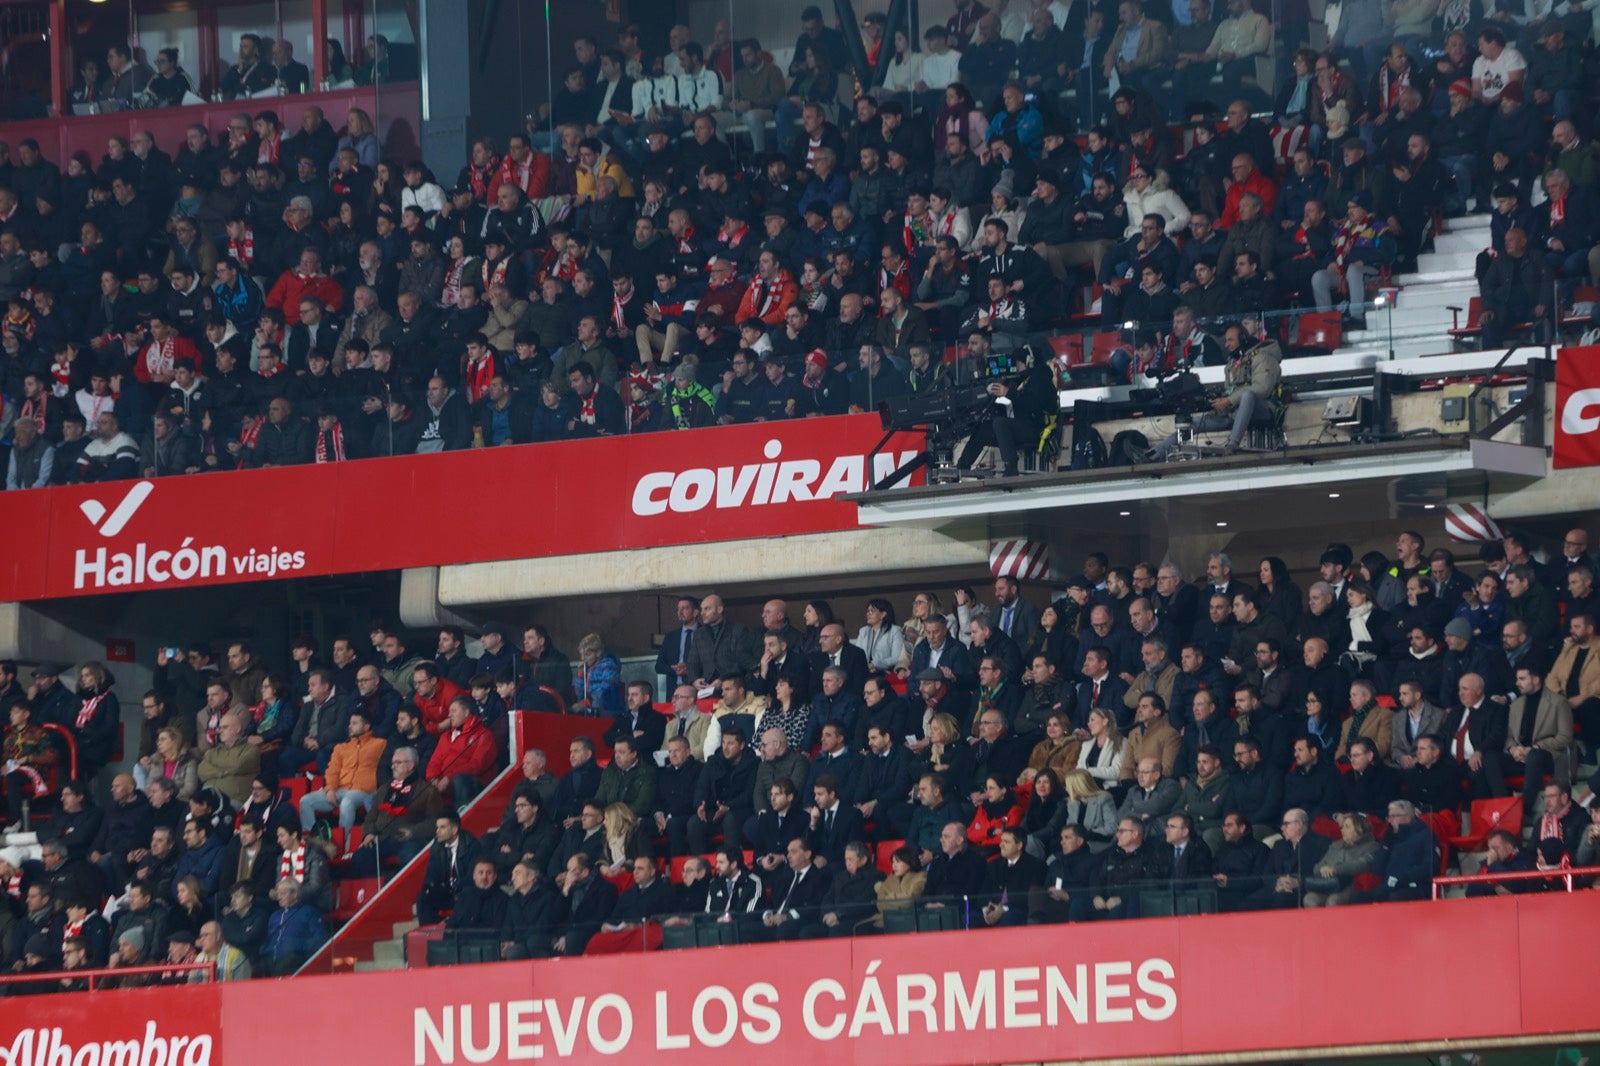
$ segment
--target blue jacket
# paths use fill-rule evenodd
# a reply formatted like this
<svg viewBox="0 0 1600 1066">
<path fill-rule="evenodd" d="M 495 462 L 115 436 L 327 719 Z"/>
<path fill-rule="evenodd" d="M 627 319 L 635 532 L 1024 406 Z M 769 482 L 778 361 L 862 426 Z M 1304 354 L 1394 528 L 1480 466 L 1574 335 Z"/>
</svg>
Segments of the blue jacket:
<svg viewBox="0 0 1600 1066">
<path fill-rule="evenodd" d="M 214 898 L 218 890 L 225 856 L 225 848 L 213 837 L 208 837 L 206 844 L 200 848 L 186 851 L 179 858 L 172 881 L 174 900 L 178 883 L 188 876 L 196 876 L 199 880 L 206 899 Z"/>
<path fill-rule="evenodd" d="M 263 946 L 263 954 L 274 961 L 296 955 L 309 956 L 319 948 L 325 938 L 322 917 L 316 909 L 305 903 L 298 903 L 292 907 L 275 911 L 268 919 L 266 940 Z"/>
<path fill-rule="evenodd" d="M 1377 873 L 1386 879 L 1386 887 L 1391 889 L 1410 886 L 1428 887 L 1438 867 L 1437 841 L 1432 831 L 1425 823 L 1418 820 L 1399 828 L 1385 856 L 1380 856 Z"/>
</svg>

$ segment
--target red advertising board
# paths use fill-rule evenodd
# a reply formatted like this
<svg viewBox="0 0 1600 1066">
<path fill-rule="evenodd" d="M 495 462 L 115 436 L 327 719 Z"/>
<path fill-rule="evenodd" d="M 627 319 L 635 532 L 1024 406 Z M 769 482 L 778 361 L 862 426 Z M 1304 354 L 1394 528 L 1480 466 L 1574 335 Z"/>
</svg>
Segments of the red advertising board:
<svg viewBox="0 0 1600 1066">
<path fill-rule="evenodd" d="M 751 538 L 856 528 L 856 505 L 837 498 L 863 487 L 920 451 L 920 437 L 901 433 L 875 461 L 868 456 L 883 435 L 876 416 L 863 415 L 495 449 L 6 493 L 7 521 L 0 524 L 0 601 L 13 601 Z"/>
<path fill-rule="evenodd" d="M 1600 465 L 1600 346 L 1561 348 L 1556 365 L 1556 400 L 1553 466 L 1557 469 Z"/>
<path fill-rule="evenodd" d="M 859 1066 L 1155 1058 L 1453 1040 L 1461 1047 L 1498 1038 L 1600 1031 L 1600 1006 L 1582 991 L 1600 940 L 1593 893 L 1474 900 L 837 940 L 221 985 L 220 993 L 198 988 L 34 998 L 25 1010 L 0 1014 L 0 1064 L 56 1063 L 53 1047 L 67 1048 L 63 1061 L 259 1066 L 305 1050 L 330 1061 L 447 1066 L 534 1060 L 692 1062 L 727 1053 L 777 1064 Z M 164 1042 L 165 1059 L 78 1058 L 88 1043 L 145 1039 Z M 1481 963 L 1442 980 L 1437 960 L 1470 957 Z"/>
</svg>

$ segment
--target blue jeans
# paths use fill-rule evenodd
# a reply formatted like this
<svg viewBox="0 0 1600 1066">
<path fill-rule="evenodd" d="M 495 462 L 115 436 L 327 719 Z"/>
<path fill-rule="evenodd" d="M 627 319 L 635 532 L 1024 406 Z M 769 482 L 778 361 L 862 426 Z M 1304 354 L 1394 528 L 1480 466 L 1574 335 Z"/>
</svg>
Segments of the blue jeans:
<svg viewBox="0 0 1600 1066">
<path fill-rule="evenodd" d="M 308 831 L 313 827 L 318 816 L 333 811 L 337 805 L 339 826 L 347 831 L 355 825 L 358 811 L 371 805 L 373 794 L 354 790 L 336 790 L 334 801 L 328 800 L 325 790 L 307 793 L 300 802 L 302 829 Z"/>
<path fill-rule="evenodd" d="M 1455 188 L 1453 207 L 1464 207 L 1472 194 L 1476 157 L 1471 154 L 1441 157 L 1441 162 L 1453 180 Z"/>
</svg>

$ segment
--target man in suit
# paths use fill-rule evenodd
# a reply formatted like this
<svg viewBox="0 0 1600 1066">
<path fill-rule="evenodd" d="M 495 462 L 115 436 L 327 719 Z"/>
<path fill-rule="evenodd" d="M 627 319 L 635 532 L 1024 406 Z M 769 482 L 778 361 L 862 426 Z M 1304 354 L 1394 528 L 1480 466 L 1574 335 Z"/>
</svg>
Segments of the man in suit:
<svg viewBox="0 0 1600 1066">
<path fill-rule="evenodd" d="M 1425 734 L 1417 740 L 1415 764 L 1402 775 L 1402 794 L 1423 812 L 1443 812 L 1458 813 L 1461 806 L 1461 770 L 1454 758 L 1444 749 L 1449 740 L 1445 737 Z"/>
<path fill-rule="evenodd" d="M 807 925 L 826 893 L 833 872 L 813 865 L 814 854 L 810 844 L 803 836 L 789 841 L 786 850 L 787 865 L 774 879 L 768 899 L 769 907 L 762 913 L 757 933 L 758 938 L 770 940 L 791 940 L 803 937 Z"/>
<path fill-rule="evenodd" d="M 1444 734 L 1451 755 L 1467 773 L 1471 781 L 1473 799 L 1506 795 L 1503 770 L 1497 755 L 1505 746 L 1507 735 L 1507 708 L 1486 699 L 1484 678 L 1475 673 L 1461 675 L 1457 685 L 1459 704 L 1446 720 Z"/>
<path fill-rule="evenodd" d="M 1270 861 L 1270 852 L 1267 846 L 1255 836 L 1250 820 L 1241 812 L 1230 812 L 1222 821 L 1222 840 L 1213 856 L 1212 881 L 1217 886 L 1219 912 L 1226 913 L 1247 909 L 1251 898 L 1260 886 L 1260 880 Z"/>
<path fill-rule="evenodd" d="M 1039 630 L 1039 610 L 1022 598 L 1020 582 L 1012 576 L 1003 575 L 995 578 L 994 587 L 996 606 L 991 614 L 1000 630 L 1021 648 L 1027 647 Z"/>
<path fill-rule="evenodd" d="M 582 955 L 590 937 L 600 930 L 602 924 L 611 914 L 617 905 L 618 893 L 614 885 L 600 874 L 587 854 L 580 852 L 569 856 L 563 890 L 567 903 L 569 924 L 565 933 L 555 939 L 552 946 L 555 953 L 562 955 Z"/>
<path fill-rule="evenodd" d="M 1085 651 L 1082 670 L 1085 679 L 1079 684 L 1073 725 L 1075 730 L 1086 729 L 1088 712 L 1096 706 L 1112 711 L 1115 720 L 1123 717 L 1127 685 L 1110 672 L 1110 654 L 1108 649 L 1094 644 Z"/>
<path fill-rule="evenodd" d="M 1416 743 L 1421 737 L 1438 733 L 1444 725 L 1445 712 L 1426 700 L 1426 683 L 1420 679 L 1401 682 L 1397 691 L 1398 706 L 1393 714 L 1389 763 L 1400 770 L 1408 770 L 1415 764 Z"/>
<path fill-rule="evenodd" d="M 1562 786 L 1569 785 L 1569 753 L 1573 738 L 1572 708 L 1558 693 L 1545 688 L 1543 678 L 1534 667 L 1522 666 L 1517 669 L 1515 681 L 1518 696 L 1509 708 L 1506 739 L 1502 750 L 1485 753 L 1485 761 L 1498 761 L 1502 776 L 1500 797 L 1507 793 L 1502 777 L 1523 776 L 1524 811 L 1531 814 L 1546 775 Z"/>
<path fill-rule="evenodd" d="M 1282 839 L 1272 846 L 1265 873 L 1265 881 L 1250 898 L 1249 909 L 1282 909 L 1299 907 L 1304 883 L 1320 863 L 1331 843 L 1328 838 L 1310 832 L 1311 818 L 1304 809 L 1290 808 L 1284 812 L 1281 827 Z"/>
<path fill-rule="evenodd" d="M 980 616 L 972 619 L 968 624 L 968 632 L 970 640 L 970 654 L 974 662 L 980 663 L 985 657 L 994 658 L 1001 667 L 1004 679 L 1019 686 L 1023 678 L 1023 666 L 1021 649 L 1017 642 L 997 628 L 993 619 L 987 616 Z M 974 690 L 981 683 L 975 673 L 965 687 Z"/>
<path fill-rule="evenodd" d="M 1194 694 L 1192 709 L 1194 719 L 1183 731 L 1176 773 L 1180 780 L 1194 777 L 1197 771 L 1197 760 L 1200 750 L 1208 744 L 1216 747 L 1219 752 L 1231 753 L 1239 735 L 1238 728 L 1226 714 L 1219 714 L 1213 692 L 1202 690 Z M 1232 764 L 1230 759 L 1228 768 L 1230 773 Z"/>
<path fill-rule="evenodd" d="M 978 738 L 973 747 L 974 760 L 972 777 L 966 790 L 971 801 L 975 806 L 981 802 L 987 778 L 992 776 L 1008 785 L 1016 781 L 1027 764 L 1032 745 L 1027 741 L 1011 734 L 1000 711 L 991 709 L 983 712 L 978 722 Z"/>
<path fill-rule="evenodd" d="M 479 852 L 479 845 L 474 837 L 462 829 L 459 815 L 453 810 L 446 810 L 435 819 L 435 842 L 431 845 L 423 884 L 416 902 L 419 924 L 430 925 L 439 921 L 440 912 L 453 909 L 456 896 L 471 881 L 471 873 Z"/>
<path fill-rule="evenodd" d="M 875 865 L 871 848 L 859 840 L 845 846 L 841 869 L 836 870 L 819 905 L 819 922 L 810 926 L 806 935 L 813 937 L 852 935 L 858 922 L 871 918 L 876 912 L 876 886 L 883 876 Z"/>
<path fill-rule="evenodd" d="M 814 805 L 808 810 L 811 847 L 820 866 L 843 863 L 846 844 L 864 839 L 864 828 L 859 811 L 840 799 L 840 781 L 833 774 L 822 774 L 813 784 Z"/>
<path fill-rule="evenodd" d="M 748 816 L 760 759 L 747 747 L 743 733 L 737 726 L 723 732 L 720 750 L 706 761 L 697 785 L 695 816 L 689 820 L 688 843 L 695 853 L 706 853 L 712 835 L 721 830 L 730 846 L 736 846 L 739 833 Z"/>
<path fill-rule="evenodd" d="M 818 639 L 819 651 L 810 656 L 811 676 L 822 678 L 826 668 L 832 666 L 844 669 L 846 674 L 843 690 L 859 698 L 868 674 L 868 666 L 865 653 L 847 640 L 844 625 L 837 623 L 831 623 L 822 627 Z"/>
<path fill-rule="evenodd" d="M 911 674 L 915 678 L 925 670 L 934 669 L 943 675 L 946 685 L 952 690 L 962 686 L 969 676 L 975 677 L 975 663 L 964 644 L 950 633 L 946 619 L 940 615 L 933 615 L 924 622 L 924 639 L 916 645 L 913 651 Z"/>
<path fill-rule="evenodd" d="M 756 866 L 768 873 L 782 866 L 789 841 L 806 834 L 809 825 L 805 811 L 800 808 L 796 801 L 797 786 L 792 779 L 785 777 L 774 780 L 769 789 L 769 808 L 756 816 L 747 835 L 747 841 L 754 853 Z"/>
<path fill-rule="evenodd" d="M 832 776 L 837 783 L 835 791 L 848 794 L 853 790 L 856 776 L 862 761 L 860 757 L 846 742 L 846 731 L 844 725 L 838 722 L 829 722 L 823 726 L 820 732 L 820 745 L 816 758 L 812 761 L 805 786 L 807 795 L 813 790 L 824 776 Z"/>
<path fill-rule="evenodd" d="M 284 343 L 284 365 L 290 372 L 299 373 L 307 369 L 310 351 L 320 348 L 332 353 L 341 334 L 342 324 L 328 312 L 322 301 L 318 297 L 306 296 L 299 302 L 299 322 L 289 327 Z"/>
<path fill-rule="evenodd" d="M 636 681 L 628 684 L 625 710 L 617 716 L 603 738 L 608 745 L 614 746 L 619 739 L 632 739 L 636 751 L 647 753 L 659 749 L 663 743 L 667 722 L 665 717 L 654 709 L 652 689 L 648 682 Z"/>
<path fill-rule="evenodd" d="M 874 825 L 870 838 L 891 839 L 894 833 L 888 817 L 890 810 L 905 801 L 911 787 L 911 762 L 909 753 L 885 726 L 875 724 L 869 728 L 867 736 L 867 753 L 861 760 L 851 801 L 856 811 L 864 821 L 872 821 Z"/>
<path fill-rule="evenodd" d="M 986 862 L 977 851 L 969 847 L 964 826 L 956 821 L 943 825 L 939 835 L 940 851 L 927 866 L 927 879 L 924 891 L 925 909 L 938 909 L 960 906 L 960 898 L 978 895 L 982 890 L 986 873 Z"/>
<path fill-rule="evenodd" d="M 694 636 L 699 627 L 699 606 L 693 597 L 681 596 L 677 599 L 676 610 L 678 626 L 664 636 L 655 665 L 655 672 L 658 677 L 666 678 L 669 688 L 687 679 L 687 663 Z"/>
<path fill-rule="evenodd" d="M 659 876 L 655 860 L 641 854 L 632 864 L 634 883 L 622 893 L 600 930 L 588 939 L 584 954 L 620 954 L 643 950 L 659 945 L 661 934 L 659 919 L 678 910 L 678 893 L 665 876 Z"/>
<path fill-rule="evenodd" d="M 1158 849 L 1174 889 L 1199 887 L 1199 883 L 1210 878 L 1213 860 L 1212 852 L 1197 832 L 1193 818 L 1186 812 L 1174 811 L 1165 818 L 1165 839 Z"/>
<path fill-rule="evenodd" d="M 987 898 L 982 907 L 981 913 L 985 924 L 1007 926 L 1028 924 L 1030 892 L 1044 885 L 1047 871 L 1044 861 L 1026 851 L 1027 832 L 1013 826 L 1002 831 L 999 857 L 987 864 L 984 889 Z"/>
</svg>

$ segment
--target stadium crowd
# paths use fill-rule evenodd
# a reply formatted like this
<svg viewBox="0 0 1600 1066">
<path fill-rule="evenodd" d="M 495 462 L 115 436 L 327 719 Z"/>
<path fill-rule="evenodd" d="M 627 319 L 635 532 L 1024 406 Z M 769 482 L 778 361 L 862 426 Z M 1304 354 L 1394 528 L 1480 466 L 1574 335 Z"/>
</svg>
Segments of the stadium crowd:
<svg viewBox="0 0 1600 1066">
<path fill-rule="evenodd" d="M 326 662 L 314 640 L 298 639 L 282 671 L 269 669 L 245 641 L 160 652 L 133 767 L 98 797 L 91 786 L 111 757 L 120 712 L 114 678 L 101 663 L 81 664 L 74 693 L 46 663 L 23 690 L 14 663 L 0 663 L 7 798 L 14 818 L 27 801 L 44 810 L 42 863 L 0 850 L 5 961 L 17 973 L 159 961 L 225 961 L 224 976 L 291 972 L 318 948 L 359 827 L 380 858 L 428 855 L 416 916 L 496 958 L 634 950 L 677 944 L 1135 917 L 1154 894 L 1226 911 L 1427 898 L 1468 802 L 1521 795 L 1523 816 L 1478 839 L 1491 872 L 1586 866 L 1600 860 L 1600 807 L 1574 803 L 1572 781 L 1600 732 L 1596 567 L 1587 531 L 1576 527 L 1547 555 L 1520 532 L 1481 546 L 1474 575 L 1413 531 L 1399 533 L 1392 554 L 1330 543 L 1304 591 L 1274 556 L 1243 574 L 1219 551 L 1195 580 L 1171 564 L 1120 566 L 1093 552 L 1051 603 L 1002 575 L 983 601 L 969 588 L 916 594 L 903 622 L 889 599 L 868 599 L 859 628 L 814 599 L 793 620 L 783 599 L 766 601 L 754 626 L 732 619 L 719 595 L 681 598 L 654 665 L 670 703 L 646 680 L 628 681 L 598 635 L 583 637 L 574 663 L 537 623 L 517 634 L 486 627 L 471 658 L 463 631 L 446 626 L 415 649 L 391 626 L 335 639 Z M 601 743 L 575 735 L 562 776 L 531 748 L 497 827 L 478 838 L 462 828 L 459 812 L 508 761 L 507 712 L 525 710 L 608 720 Z M 51 731 L 72 736 L 79 778 L 66 781 Z M 1534 891 L 1526 882 L 1472 891 Z"/>
<path fill-rule="evenodd" d="M 1414 266 L 1442 212 L 1493 211 L 1492 246 L 1481 259 L 1484 341 L 1496 344 L 1524 319 L 1542 320 L 1600 267 L 1599 163 L 1589 127 L 1596 79 L 1590 4 L 1482 10 L 1471 0 L 1346 0 L 1326 53 L 1312 52 L 1303 8 L 1272 24 L 1246 1 L 961 2 L 917 42 L 870 12 L 859 27 L 868 61 L 887 64 L 875 82 L 841 32 L 808 7 L 786 71 L 756 39 L 732 40 L 723 21 L 704 45 L 680 25 L 658 55 L 627 25 L 609 47 L 579 35 L 547 116 L 533 128 L 475 139 L 460 171 L 441 180 L 423 162 L 388 159 L 366 112 L 351 109 L 341 130 L 315 106 L 290 130 L 273 110 L 238 113 L 223 132 L 192 127 L 182 146 L 113 138 L 103 159 L 46 160 L 32 140 L 0 148 L 0 375 L 9 487 L 350 459 L 845 412 L 947 380 L 946 349 L 982 356 L 1094 320 L 1139 324 L 1119 372 L 1245 361 L 1254 344 L 1222 345 L 1227 326 L 1283 308 L 1339 308 L 1359 327 L 1369 286 Z M 247 35 L 227 76 L 247 89 L 291 63 Z M 1270 99 L 1260 86 L 1275 36 L 1287 64 Z M 108 55 L 121 94 L 130 56 Z M 1051 364 L 1054 384 L 1071 380 L 1064 359 Z"/>
</svg>

